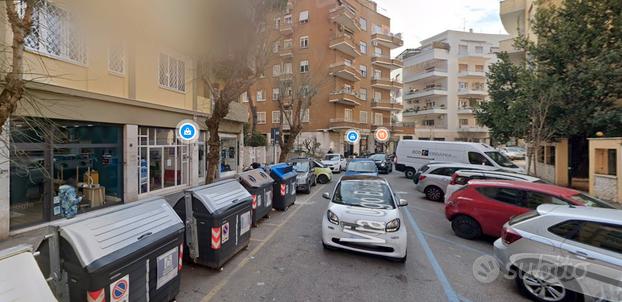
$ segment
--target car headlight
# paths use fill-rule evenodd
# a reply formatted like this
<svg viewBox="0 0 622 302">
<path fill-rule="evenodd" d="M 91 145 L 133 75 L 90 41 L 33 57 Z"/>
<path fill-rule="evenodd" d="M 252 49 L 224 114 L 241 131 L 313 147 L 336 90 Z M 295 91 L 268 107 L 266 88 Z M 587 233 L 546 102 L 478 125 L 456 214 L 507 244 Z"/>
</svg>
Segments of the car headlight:
<svg viewBox="0 0 622 302">
<path fill-rule="evenodd" d="M 382 167 L 386 166 L 386 163 L 382 162 L 381 165 Z"/>
<path fill-rule="evenodd" d="M 331 211 L 329 210 L 327 210 L 327 217 L 328 221 L 334 224 L 339 225 L 339 219 L 337 215 Z"/>
<path fill-rule="evenodd" d="M 400 220 L 401 219 L 397 218 L 386 223 L 385 230 L 387 232 L 395 232 L 399 230 L 401 223 L 400 225 Z"/>
</svg>

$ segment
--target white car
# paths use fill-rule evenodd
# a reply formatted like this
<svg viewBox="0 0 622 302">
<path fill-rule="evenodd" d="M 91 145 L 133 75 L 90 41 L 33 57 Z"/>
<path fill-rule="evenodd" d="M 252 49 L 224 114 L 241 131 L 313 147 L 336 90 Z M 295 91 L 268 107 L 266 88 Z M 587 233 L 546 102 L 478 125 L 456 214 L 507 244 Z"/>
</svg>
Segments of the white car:
<svg viewBox="0 0 622 302">
<path fill-rule="evenodd" d="M 407 228 L 402 224 L 403 218 L 399 208 L 408 205 L 406 201 L 400 199 L 392 190 L 389 184 L 382 178 L 375 176 L 344 176 L 338 182 L 332 195 L 324 193 L 323 197 L 330 200 L 327 210 L 323 213 L 322 224 L 322 242 L 324 247 L 328 249 L 342 249 L 382 256 L 401 262 L 405 262 L 407 257 Z"/>
<path fill-rule="evenodd" d="M 416 186 L 416 190 L 425 194 L 427 199 L 433 201 L 443 201 L 447 187 L 451 180 L 452 174 L 460 170 L 488 170 L 492 171 L 496 169 L 490 166 L 482 165 L 475 165 L 456 163 L 442 163 L 438 164 L 430 164 L 425 166 L 420 170 L 421 174 L 418 172 L 413 180 Z"/>
<path fill-rule="evenodd" d="M 345 171 L 347 165 L 347 161 L 345 157 L 341 154 L 329 153 L 330 154 L 326 154 L 324 158 L 321 162 L 321 163 L 325 165 L 331 169 L 333 173 L 340 173 L 341 171 Z"/>
<path fill-rule="evenodd" d="M 445 190 L 445 203 L 447 203 L 449 198 L 453 193 L 466 186 L 470 180 L 476 179 L 480 180 L 484 179 L 493 180 L 509 180 L 530 182 L 537 183 L 545 183 L 547 182 L 539 178 L 523 174 L 507 172 L 497 171 L 464 170 L 457 170 L 452 176 L 450 181 Z"/>
</svg>

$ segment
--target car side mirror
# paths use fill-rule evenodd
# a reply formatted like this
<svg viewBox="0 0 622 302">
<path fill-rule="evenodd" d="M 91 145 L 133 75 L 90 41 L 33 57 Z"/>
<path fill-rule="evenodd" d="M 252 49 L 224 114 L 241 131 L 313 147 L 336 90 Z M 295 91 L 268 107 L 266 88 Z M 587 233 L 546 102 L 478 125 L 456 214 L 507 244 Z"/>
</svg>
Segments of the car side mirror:
<svg viewBox="0 0 622 302">
<path fill-rule="evenodd" d="M 330 199 L 330 193 L 326 192 L 322 194 L 322 197 L 326 199 Z"/>
<path fill-rule="evenodd" d="M 405 199 L 400 199 L 399 202 L 399 206 L 401 207 L 406 206 L 408 205 L 408 201 Z"/>
</svg>

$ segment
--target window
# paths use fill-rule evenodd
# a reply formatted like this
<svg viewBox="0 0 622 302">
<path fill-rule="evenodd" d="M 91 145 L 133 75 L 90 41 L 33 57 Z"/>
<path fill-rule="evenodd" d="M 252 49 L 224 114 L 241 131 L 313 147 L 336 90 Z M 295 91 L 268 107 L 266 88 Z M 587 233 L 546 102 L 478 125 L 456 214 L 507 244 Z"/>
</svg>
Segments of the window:
<svg viewBox="0 0 622 302">
<path fill-rule="evenodd" d="M 281 72 L 281 66 L 279 65 L 273 65 L 272 74 L 273 77 L 277 77 L 280 76 Z"/>
<path fill-rule="evenodd" d="M 188 145 L 182 144 L 175 138 L 174 129 L 162 128 L 155 128 L 139 127 L 139 155 L 140 159 L 139 174 L 139 193 L 146 193 L 165 188 L 183 185 L 188 183 L 189 173 L 188 160 L 189 156 Z"/>
<path fill-rule="evenodd" d="M 471 164 L 478 165 L 482 165 L 493 166 L 491 162 L 483 155 L 479 153 L 475 152 L 468 152 L 468 157 L 470 165 Z"/>
<path fill-rule="evenodd" d="M 468 54 L 468 46 L 466 45 L 459 45 L 459 55 L 464 55 Z"/>
<path fill-rule="evenodd" d="M 363 31 L 367 31 L 367 20 L 365 18 L 361 17 L 359 19 L 359 26 Z"/>
<path fill-rule="evenodd" d="M 383 52 L 381 48 L 377 47 L 375 47 L 374 50 L 374 55 L 377 57 L 381 57 L 383 54 Z"/>
<path fill-rule="evenodd" d="M 382 78 L 382 71 L 377 69 L 374 69 L 374 77 L 372 78 L 377 80 Z"/>
<path fill-rule="evenodd" d="M 468 64 L 459 64 L 459 72 L 464 72 L 468 71 Z"/>
<path fill-rule="evenodd" d="M 366 101 L 367 99 L 367 89 L 365 88 L 360 88 L 359 91 L 359 98 L 362 100 Z"/>
<path fill-rule="evenodd" d="M 290 62 L 288 62 L 284 64 L 283 73 L 286 74 L 292 74 L 292 63 Z"/>
<path fill-rule="evenodd" d="M 300 61 L 300 72 L 303 73 L 309 72 L 310 68 L 309 67 L 309 61 L 307 60 L 302 60 L 304 61 Z"/>
<path fill-rule="evenodd" d="M 160 54 L 159 75 L 159 80 L 160 86 L 182 92 L 185 92 L 185 65 L 184 61 L 172 57 L 165 54 Z"/>
<path fill-rule="evenodd" d="M 478 72 L 484 72 L 484 65 L 475 65 L 475 71 Z"/>
<path fill-rule="evenodd" d="M 361 65 L 359 67 L 360 69 L 360 73 L 363 78 L 367 78 L 367 66 L 365 65 Z"/>
<path fill-rule="evenodd" d="M 263 88 L 262 90 L 257 90 L 256 93 L 256 100 L 259 101 L 265 101 L 265 96 Z"/>
<path fill-rule="evenodd" d="M 553 226 L 548 229 L 548 231 L 554 234 L 567 239 L 571 238 L 576 232 L 580 226 L 582 222 L 575 220 L 569 220 L 571 221 L 566 221 Z"/>
<path fill-rule="evenodd" d="M 240 101 L 245 103 L 248 102 L 249 102 L 248 95 L 248 94 L 249 93 L 245 92 L 241 94 L 240 97 Z"/>
<path fill-rule="evenodd" d="M 617 253 L 622 253 L 622 226 L 597 222 L 585 221 L 580 224 L 577 231 L 573 232 L 568 239 L 587 245 L 594 247 L 611 251 Z"/>
<path fill-rule="evenodd" d="M 304 110 L 301 116 L 301 121 L 304 122 L 308 123 L 310 120 L 310 113 L 308 108 Z"/>
<path fill-rule="evenodd" d="M 382 113 L 374 113 L 374 125 L 381 126 L 383 125 L 383 117 Z"/>
<path fill-rule="evenodd" d="M 272 123 L 274 124 L 278 124 L 280 123 L 280 119 L 281 115 L 280 111 L 272 111 Z"/>
<path fill-rule="evenodd" d="M 483 54 L 483 48 L 484 50 L 483 46 L 475 46 L 475 53 L 478 54 Z"/>
<path fill-rule="evenodd" d="M 273 43 L 273 47 L 272 49 L 273 53 L 278 53 L 280 48 L 280 43 L 281 42 L 277 41 Z"/>
<path fill-rule="evenodd" d="M 551 165 L 555 165 L 555 154 L 556 150 L 555 146 L 547 146 L 546 149 L 546 164 Z M 615 150 L 613 150 L 614 152 L 613 159 L 615 162 Z M 613 168 L 614 168 L 615 171 L 615 165 Z M 615 174 L 616 173 L 612 174 L 615 175 Z"/>
<path fill-rule="evenodd" d="M 363 41 L 360 41 L 359 44 L 360 51 L 362 54 L 366 54 L 367 52 L 367 43 Z"/>
<path fill-rule="evenodd" d="M 272 91 L 272 100 L 275 101 L 280 100 L 280 89 L 278 88 L 273 88 Z"/>
<path fill-rule="evenodd" d="M 380 91 L 376 90 L 374 90 L 374 99 L 372 99 L 376 102 L 380 102 L 382 98 L 382 93 Z"/>
<path fill-rule="evenodd" d="M 115 44 L 117 45 L 110 46 L 108 50 L 108 68 L 110 72 L 115 74 L 122 75 L 125 73 L 125 51 L 123 45 L 119 44 Z"/>
<path fill-rule="evenodd" d="M 536 209 L 539 205 L 544 204 L 568 205 L 568 202 L 553 196 L 539 192 L 530 191 L 526 191 L 525 194 L 526 194 L 525 203 L 524 207 L 531 209 Z"/>
<path fill-rule="evenodd" d="M 422 122 L 423 126 L 434 126 L 435 124 L 435 120 L 425 120 Z"/>
<path fill-rule="evenodd" d="M 369 123 L 368 122 L 368 112 L 366 111 L 362 111 L 359 113 L 360 123 L 365 124 Z"/>
<path fill-rule="evenodd" d="M 353 113 L 352 109 L 344 109 L 344 121 L 352 121 L 352 113 Z"/>
<path fill-rule="evenodd" d="M 280 28 L 281 20 L 280 18 L 275 18 L 275 29 L 279 30 L 278 29 Z"/>
<path fill-rule="evenodd" d="M 71 14 L 64 10 L 50 3 L 46 0 L 36 1 L 36 5 L 33 12 L 33 23 L 31 31 L 25 40 L 25 48 L 37 52 L 75 63 L 83 64 L 87 64 L 87 55 L 85 39 L 74 22 Z M 24 10 L 25 1 L 20 1 L 20 12 Z"/>
<path fill-rule="evenodd" d="M 469 124 L 469 123 L 468 119 L 460 119 L 459 121 L 459 125 L 462 126 L 468 126 Z"/>
<path fill-rule="evenodd" d="M 309 11 L 307 10 L 303 11 L 302 10 L 299 14 L 299 22 L 302 24 L 308 23 L 309 21 Z"/>
<path fill-rule="evenodd" d="M 257 112 L 257 124 L 266 124 L 266 112 Z"/>
<path fill-rule="evenodd" d="M 482 187 L 475 189 L 480 193 L 485 196 L 491 199 L 519 207 L 524 207 L 524 192 L 520 190 L 508 188 L 498 187 Z"/>
<path fill-rule="evenodd" d="M 300 37 L 300 48 L 301 48 L 305 49 L 309 47 L 309 37 L 307 36 L 304 36 Z"/>
<path fill-rule="evenodd" d="M 608 175 L 617 176 L 617 153 L 616 149 L 605 149 L 599 148 L 595 150 L 595 173 L 602 175 Z"/>
<path fill-rule="evenodd" d="M 293 43 L 292 39 L 286 39 L 286 41 L 285 39 L 283 43 L 284 45 L 284 49 L 291 49 L 293 45 Z"/>
<path fill-rule="evenodd" d="M 540 163 L 544 163 L 545 161 L 545 150 L 544 146 L 542 146 L 538 148 L 537 162 L 538 161 Z"/>
<path fill-rule="evenodd" d="M 464 89 L 468 89 L 469 85 L 468 86 L 468 82 L 459 82 L 459 89 L 464 90 Z"/>
<path fill-rule="evenodd" d="M 286 24 L 292 24 L 292 17 L 291 15 L 288 15 L 284 16 L 285 25 Z"/>
<path fill-rule="evenodd" d="M 372 26 L 372 34 L 382 33 L 382 27 L 380 25 L 374 24 Z"/>
<path fill-rule="evenodd" d="M 443 168 L 438 168 L 431 172 L 429 173 L 431 174 L 443 176 L 452 176 L 452 174 L 459 168 L 447 167 L 441 167 Z"/>
</svg>

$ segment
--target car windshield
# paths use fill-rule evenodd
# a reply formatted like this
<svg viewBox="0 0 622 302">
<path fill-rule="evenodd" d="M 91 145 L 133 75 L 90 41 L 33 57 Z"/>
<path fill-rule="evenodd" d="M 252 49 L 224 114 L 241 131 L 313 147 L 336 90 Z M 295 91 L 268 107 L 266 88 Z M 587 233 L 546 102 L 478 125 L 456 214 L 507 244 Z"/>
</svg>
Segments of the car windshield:
<svg viewBox="0 0 622 302">
<path fill-rule="evenodd" d="M 570 197 L 572 200 L 580 202 L 589 207 L 608 208 L 620 208 L 614 205 L 598 199 L 583 193 L 578 193 L 580 194 L 573 195 Z"/>
<path fill-rule="evenodd" d="M 491 152 L 486 152 L 484 153 L 500 166 L 502 167 L 511 168 L 518 168 L 518 166 L 517 166 L 504 155 L 497 151 L 489 151 Z"/>
<path fill-rule="evenodd" d="M 372 154 L 369 158 L 373 160 L 383 160 L 387 157 L 383 154 L 374 154 L 373 156 Z"/>
<path fill-rule="evenodd" d="M 340 156 L 338 155 L 326 155 L 324 158 L 324 160 L 335 161 L 339 160 L 340 158 Z"/>
<path fill-rule="evenodd" d="M 308 172 L 309 170 L 309 162 L 307 161 L 297 161 L 299 162 L 294 162 L 292 163 L 293 169 L 297 172 Z"/>
<path fill-rule="evenodd" d="M 339 204 L 377 209 L 395 209 L 395 205 L 389 188 L 386 183 L 379 181 L 369 181 L 359 180 L 353 181 L 347 180 L 339 183 L 336 189 L 333 202 Z"/>
<path fill-rule="evenodd" d="M 325 168 L 325 165 L 319 162 L 315 161 L 314 160 L 314 165 L 320 168 Z"/>
<path fill-rule="evenodd" d="M 351 162 L 348 166 L 348 171 L 357 172 L 376 172 L 377 168 L 375 164 L 376 163 L 364 161 L 366 162 Z"/>
</svg>

